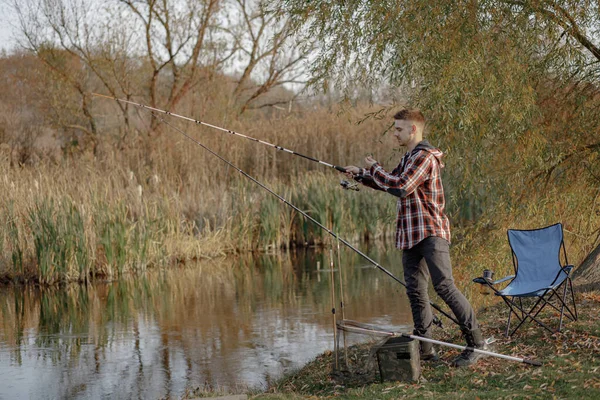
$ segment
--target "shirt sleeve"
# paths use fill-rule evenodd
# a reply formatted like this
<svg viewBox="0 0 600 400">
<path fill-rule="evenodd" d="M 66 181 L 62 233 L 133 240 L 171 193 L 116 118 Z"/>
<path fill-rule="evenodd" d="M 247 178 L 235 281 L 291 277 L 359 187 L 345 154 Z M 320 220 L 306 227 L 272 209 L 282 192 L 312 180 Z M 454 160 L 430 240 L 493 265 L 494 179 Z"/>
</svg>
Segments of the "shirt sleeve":
<svg viewBox="0 0 600 400">
<path fill-rule="evenodd" d="M 420 151 L 413 157 L 409 158 L 406 165 L 400 173 L 389 173 L 382 168 L 380 164 L 374 164 L 370 169 L 370 176 L 375 184 L 385 191 L 402 198 L 407 196 L 416 190 L 416 188 L 429 178 L 432 163 L 431 159 L 432 155 L 426 151 Z"/>
<path fill-rule="evenodd" d="M 360 172 L 354 179 L 364 185 L 373 189 L 382 191 L 385 189 L 383 189 L 375 183 L 370 173 L 370 171 L 363 168 L 360 168 Z"/>
</svg>

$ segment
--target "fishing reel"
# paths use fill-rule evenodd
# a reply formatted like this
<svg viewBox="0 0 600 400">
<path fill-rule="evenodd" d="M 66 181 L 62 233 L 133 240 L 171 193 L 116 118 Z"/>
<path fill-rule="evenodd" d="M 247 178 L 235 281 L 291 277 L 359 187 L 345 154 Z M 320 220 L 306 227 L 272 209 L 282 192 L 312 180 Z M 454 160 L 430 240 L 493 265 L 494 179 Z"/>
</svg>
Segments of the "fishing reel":
<svg viewBox="0 0 600 400">
<path fill-rule="evenodd" d="M 359 191 L 358 183 L 354 182 L 352 183 L 342 179 L 340 182 L 341 187 L 345 190 L 350 190 Z"/>
</svg>

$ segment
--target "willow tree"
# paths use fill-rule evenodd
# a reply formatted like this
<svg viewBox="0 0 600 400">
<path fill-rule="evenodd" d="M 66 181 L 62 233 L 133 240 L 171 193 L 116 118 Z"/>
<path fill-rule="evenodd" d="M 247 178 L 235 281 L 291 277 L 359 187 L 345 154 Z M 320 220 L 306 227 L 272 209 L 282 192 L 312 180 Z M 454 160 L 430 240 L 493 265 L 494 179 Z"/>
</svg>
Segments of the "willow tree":
<svg viewBox="0 0 600 400">
<path fill-rule="evenodd" d="M 528 198 L 555 190 L 577 190 L 583 203 L 577 212 L 594 214 L 600 183 L 600 99 L 598 81 L 600 74 L 599 3 L 591 0 L 574 1 L 514 0 L 389 0 L 371 1 L 363 0 L 327 1 L 281 0 L 281 4 L 294 18 L 297 28 L 320 40 L 320 51 L 314 58 L 312 74 L 323 87 L 334 85 L 343 90 L 364 83 L 373 87 L 388 85 L 399 89 L 403 96 L 400 101 L 422 108 L 429 118 L 430 135 L 447 153 L 451 206 L 462 218 L 473 219 L 481 210 L 503 204 L 507 207 L 516 207 Z M 597 217 L 586 233 L 588 241 L 598 244 Z"/>
</svg>

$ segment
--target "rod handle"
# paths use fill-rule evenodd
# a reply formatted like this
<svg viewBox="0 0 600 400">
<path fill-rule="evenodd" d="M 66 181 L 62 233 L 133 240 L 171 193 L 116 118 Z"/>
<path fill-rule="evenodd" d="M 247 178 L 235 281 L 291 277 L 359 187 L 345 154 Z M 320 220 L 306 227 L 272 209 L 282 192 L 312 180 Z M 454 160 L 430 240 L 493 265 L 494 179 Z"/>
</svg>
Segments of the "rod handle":
<svg viewBox="0 0 600 400">
<path fill-rule="evenodd" d="M 542 366 L 542 363 L 540 361 L 531 359 L 523 359 L 523 363 L 535 366 Z"/>
<path fill-rule="evenodd" d="M 336 166 L 333 167 L 340 172 L 345 173 L 346 171 L 346 169 L 342 167 Z"/>
</svg>

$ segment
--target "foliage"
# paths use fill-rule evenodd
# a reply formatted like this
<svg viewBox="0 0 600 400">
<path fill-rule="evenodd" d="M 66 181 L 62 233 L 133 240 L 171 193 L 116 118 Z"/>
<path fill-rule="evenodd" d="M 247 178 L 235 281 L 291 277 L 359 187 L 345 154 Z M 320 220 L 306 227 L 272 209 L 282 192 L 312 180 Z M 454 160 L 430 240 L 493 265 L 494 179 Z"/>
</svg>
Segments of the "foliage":
<svg viewBox="0 0 600 400">
<path fill-rule="evenodd" d="M 497 205 L 500 196 L 512 200 L 528 191 L 533 181 L 546 180 L 557 187 L 574 178 L 582 184 L 598 184 L 597 162 L 592 168 L 586 167 L 597 160 L 600 144 L 597 139 L 600 99 L 596 83 L 600 72 L 600 52 L 595 42 L 599 20 L 598 3 L 591 1 L 436 1 L 368 1 L 356 0 L 340 2 L 282 0 L 283 7 L 287 7 L 299 28 L 320 39 L 321 51 L 316 57 L 312 70 L 326 88 L 332 80 L 350 96 L 357 85 L 367 83 L 375 88 L 384 84 L 399 89 L 403 97 L 396 100 L 425 110 L 434 142 L 448 150 L 453 196 L 463 202 L 475 198 L 481 203 L 478 207 L 484 209 Z"/>
<path fill-rule="evenodd" d="M 170 14 L 163 6 L 173 3 L 119 1 L 119 8 L 97 13 L 75 13 L 88 0 L 19 2 L 22 30 L 38 27 L 27 40 L 33 52 L 17 52 L 0 58 L 0 136 L 0 185 L 8 195 L 1 210 L 6 229 L 0 238 L 6 255 L 4 270 L 27 277 L 29 267 L 66 256 L 38 237 L 39 258 L 35 258 L 31 226 L 43 227 L 75 247 L 79 266 L 67 275 L 81 280 L 95 272 L 111 275 L 189 258 L 213 256 L 238 251 L 322 243 L 328 235 L 221 164 L 144 111 L 104 99 L 88 102 L 87 91 L 100 89 L 126 97 L 136 96 L 185 115 L 247 134 L 338 165 L 357 164 L 370 152 L 390 170 L 401 156 L 385 135 L 394 108 L 404 101 L 426 110 L 432 143 L 446 152 L 444 177 L 447 205 L 459 247 L 481 240 L 480 254 L 465 252 L 465 259 L 486 258 L 485 242 L 498 243 L 506 228 L 545 225 L 560 219 L 568 228 L 567 240 L 573 240 L 577 261 L 598 242 L 597 188 L 600 181 L 599 102 L 594 29 L 598 7 L 590 2 L 448 1 L 435 2 L 315 2 L 283 1 L 284 11 L 293 18 L 276 19 L 263 2 L 219 3 L 213 14 Z M 366 189 L 356 195 L 337 188 L 339 176 L 303 159 L 200 126 L 191 126 L 178 120 L 172 123 L 276 190 L 328 228 L 353 241 L 393 235 L 394 199 Z M 372 89 L 370 106 L 356 98 L 337 104 L 334 94 L 294 103 L 239 113 L 257 88 L 253 70 L 281 65 L 266 37 L 278 31 L 299 57 L 303 46 L 320 37 L 320 53 L 314 53 L 313 79 L 329 88 L 334 80 L 351 98 Z M 218 18 L 234 8 L 242 13 L 215 31 L 198 55 L 199 70 L 190 60 L 198 35 L 186 41 L 185 17 L 198 29 L 202 18 Z M 225 51 L 220 34 L 235 36 L 248 72 L 232 77 L 222 64 L 209 57 L 210 49 Z M 89 18 L 103 18 L 118 9 L 128 16 L 137 15 L 136 23 L 120 32 L 111 30 L 114 26 L 76 24 Z M 79 213 L 87 212 L 82 225 L 62 205 L 70 201 Z M 48 211 L 31 200 L 43 198 L 55 206 Z M 73 232 L 59 227 L 70 217 L 74 218 Z M 178 22 L 165 27 L 167 13 Z M 304 43 L 298 35 L 306 32 L 312 40 Z M 168 27 L 178 34 L 168 42 Z M 200 2 L 188 1 L 185 5 L 200 8 Z M 164 49 L 147 55 L 150 46 Z"/>
<path fill-rule="evenodd" d="M 102 118 L 92 104 L 90 93 L 98 91 L 112 96 L 130 99 L 134 96 L 144 98 L 151 106 L 173 110 L 199 86 L 225 74 L 236 75 L 235 71 L 242 69 L 240 78 L 231 77 L 226 85 L 233 90 L 235 104 L 234 109 L 241 113 L 250 109 L 293 99 L 294 95 L 281 89 L 283 84 L 292 83 L 302 86 L 302 63 L 311 46 L 299 47 L 285 15 L 279 11 L 267 9 L 264 1 L 228 0 L 142 1 L 120 0 L 95 1 L 85 0 L 28 0 L 9 2 L 17 15 L 21 46 L 37 57 L 56 81 L 63 83 L 70 95 L 77 97 L 79 109 L 77 115 L 82 120 L 78 124 L 61 121 L 64 128 L 72 127 L 92 138 L 99 133 L 98 120 Z M 130 107 L 119 103 L 119 110 L 126 130 L 134 129 Z M 279 100 L 265 100 L 266 94 L 279 88 Z"/>
</svg>

